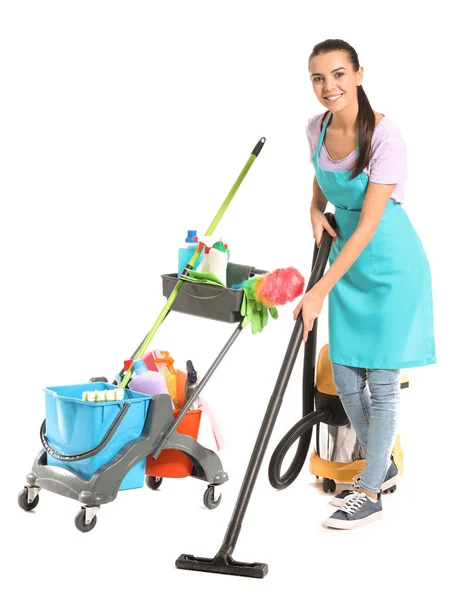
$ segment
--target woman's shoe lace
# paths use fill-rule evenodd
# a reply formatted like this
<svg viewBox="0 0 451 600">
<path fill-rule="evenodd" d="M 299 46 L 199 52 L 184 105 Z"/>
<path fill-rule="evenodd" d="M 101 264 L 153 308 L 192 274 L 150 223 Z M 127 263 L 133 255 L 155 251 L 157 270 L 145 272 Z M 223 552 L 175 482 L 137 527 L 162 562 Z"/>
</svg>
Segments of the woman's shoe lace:
<svg viewBox="0 0 451 600">
<path fill-rule="evenodd" d="M 354 492 L 353 493 L 341 508 L 342 511 L 348 513 L 346 514 L 352 515 L 364 505 L 368 499 L 368 495 L 367 497 L 365 493 Z"/>
</svg>

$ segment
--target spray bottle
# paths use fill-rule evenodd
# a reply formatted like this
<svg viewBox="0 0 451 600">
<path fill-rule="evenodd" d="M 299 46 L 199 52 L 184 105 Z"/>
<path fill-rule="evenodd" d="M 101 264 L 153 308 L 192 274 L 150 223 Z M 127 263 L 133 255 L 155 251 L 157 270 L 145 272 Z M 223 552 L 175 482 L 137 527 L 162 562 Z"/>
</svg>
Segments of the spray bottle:
<svg viewBox="0 0 451 600">
<path fill-rule="evenodd" d="M 185 386 L 185 403 L 190 399 L 197 387 L 197 373 L 195 369 L 191 360 L 188 360 L 186 364 L 187 376 Z M 198 396 L 196 398 L 190 408 L 190 409 L 194 410 L 198 410 Z"/>
<path fill-rule="evenodd" d="M 213 274 L 227 287 L 227 268 L 230 252 L 226 244 L 221 240 L 214 244 L 210 250 L 209 257 L 209 272 Z"/>
<path fill-rule="evenodd" d="M 215 276 L 225 286 L 227 286 L 227 266 L 230 255 L 228 247 L 223 238 L 219 240 L 212 236 L 198 236 L 199 245 L 204 249 L 204 255 L 202 260 L 196 270 L 198 273 L 209 273 Z"/>
</svg>

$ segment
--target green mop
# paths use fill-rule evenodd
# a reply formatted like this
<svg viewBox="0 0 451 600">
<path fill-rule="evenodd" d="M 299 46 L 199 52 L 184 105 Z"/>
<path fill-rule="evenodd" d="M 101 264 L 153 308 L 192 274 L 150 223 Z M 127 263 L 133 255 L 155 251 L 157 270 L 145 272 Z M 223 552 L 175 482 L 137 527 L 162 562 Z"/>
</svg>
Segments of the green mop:
<svg viewBox="0 0 451 600">
<path fill-rule="evenodd" d="M 180 276 L 174 289 L 168 298 L 156 321 L 139 348 L 133 357 L 134 360 L 141 359 L 145 353 L 151 341 L 165 318 L 177 296 L 184 282 L 183 278 L 187 276 L 199 257 L 202 249 L 198 247 L 183 271 Z M 204 236 L 211 236 L 225 213 L 230 203 L 241 184 L 264 145 L 266 138 L 262 137 L 256 145 L 244 167 L 206 232 Z M 124 395 L 124 390 L 130 380 L 134 370 L 132 362 L 119 384 L 117 389 L 88 392 L 83 393 L 83 399 L 92 401 L 119 400 L 123 399 Z"/>
</svg>

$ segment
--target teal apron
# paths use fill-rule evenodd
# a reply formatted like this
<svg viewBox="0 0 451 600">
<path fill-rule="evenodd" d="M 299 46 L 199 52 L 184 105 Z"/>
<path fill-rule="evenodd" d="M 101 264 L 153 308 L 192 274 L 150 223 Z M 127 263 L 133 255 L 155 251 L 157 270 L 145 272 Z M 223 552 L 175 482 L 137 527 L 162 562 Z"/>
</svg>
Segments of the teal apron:
<svg viewBox="0 0 451 600">
<path fill-rule="evenodd" d="M 367 247 L 329 293 L 329 357 L 332 362 L 345 365 L 370 369 L 397 369 L 428 365 L 436 362 L 433 320 L 433 310 L 430 269 L 422 244 L 401 204 L 390 199 L 375 233 Z M 313 160 L 318 183 L 324 195 L 335 207 L 335 216 L 338 228 L 338 235 L 332 246 L 329 263 L 332 265 L 338 254 L 357 227 L 369 181 L 364 172 L 350 180 L 351 171 L 325 171 L 319 164 L 319 156 L 330 114 L 322 129 Z"/>
</svg>

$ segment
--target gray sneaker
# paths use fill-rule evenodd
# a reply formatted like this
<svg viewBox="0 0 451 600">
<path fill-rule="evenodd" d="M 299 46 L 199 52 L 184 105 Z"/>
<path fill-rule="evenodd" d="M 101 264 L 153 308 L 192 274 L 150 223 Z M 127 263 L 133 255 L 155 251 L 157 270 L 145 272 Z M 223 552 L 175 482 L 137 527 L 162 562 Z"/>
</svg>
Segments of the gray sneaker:
<svg viewBox="0 0 451 600">
<path fill-rule="evenodd" d="M 393 493 L 396 489 L 396 485 L 399 475 L 398 469 L 392 459 L 384 481 L 381 485 L 381 492 L 386 493 Z M 330 504 L 337 507 L 341 507 L 346 501 L 348 497 L 360 488 L 361 475 L 359 474 L 353 478 L 353 483 L 350 489 L 341 492 L 333 497 Z"/>
<path fill-rule="evenodd" d="M 379 519 L 382 517 L 382 504 L 380 494 L 377 501 L 372 501 L 365 493 L 354 492 L 348 498 L 340 509 L 335 512 L 325 521 L 324 526 L 337 529 L 353 529 L 362 526 Z"/>
</svg>

